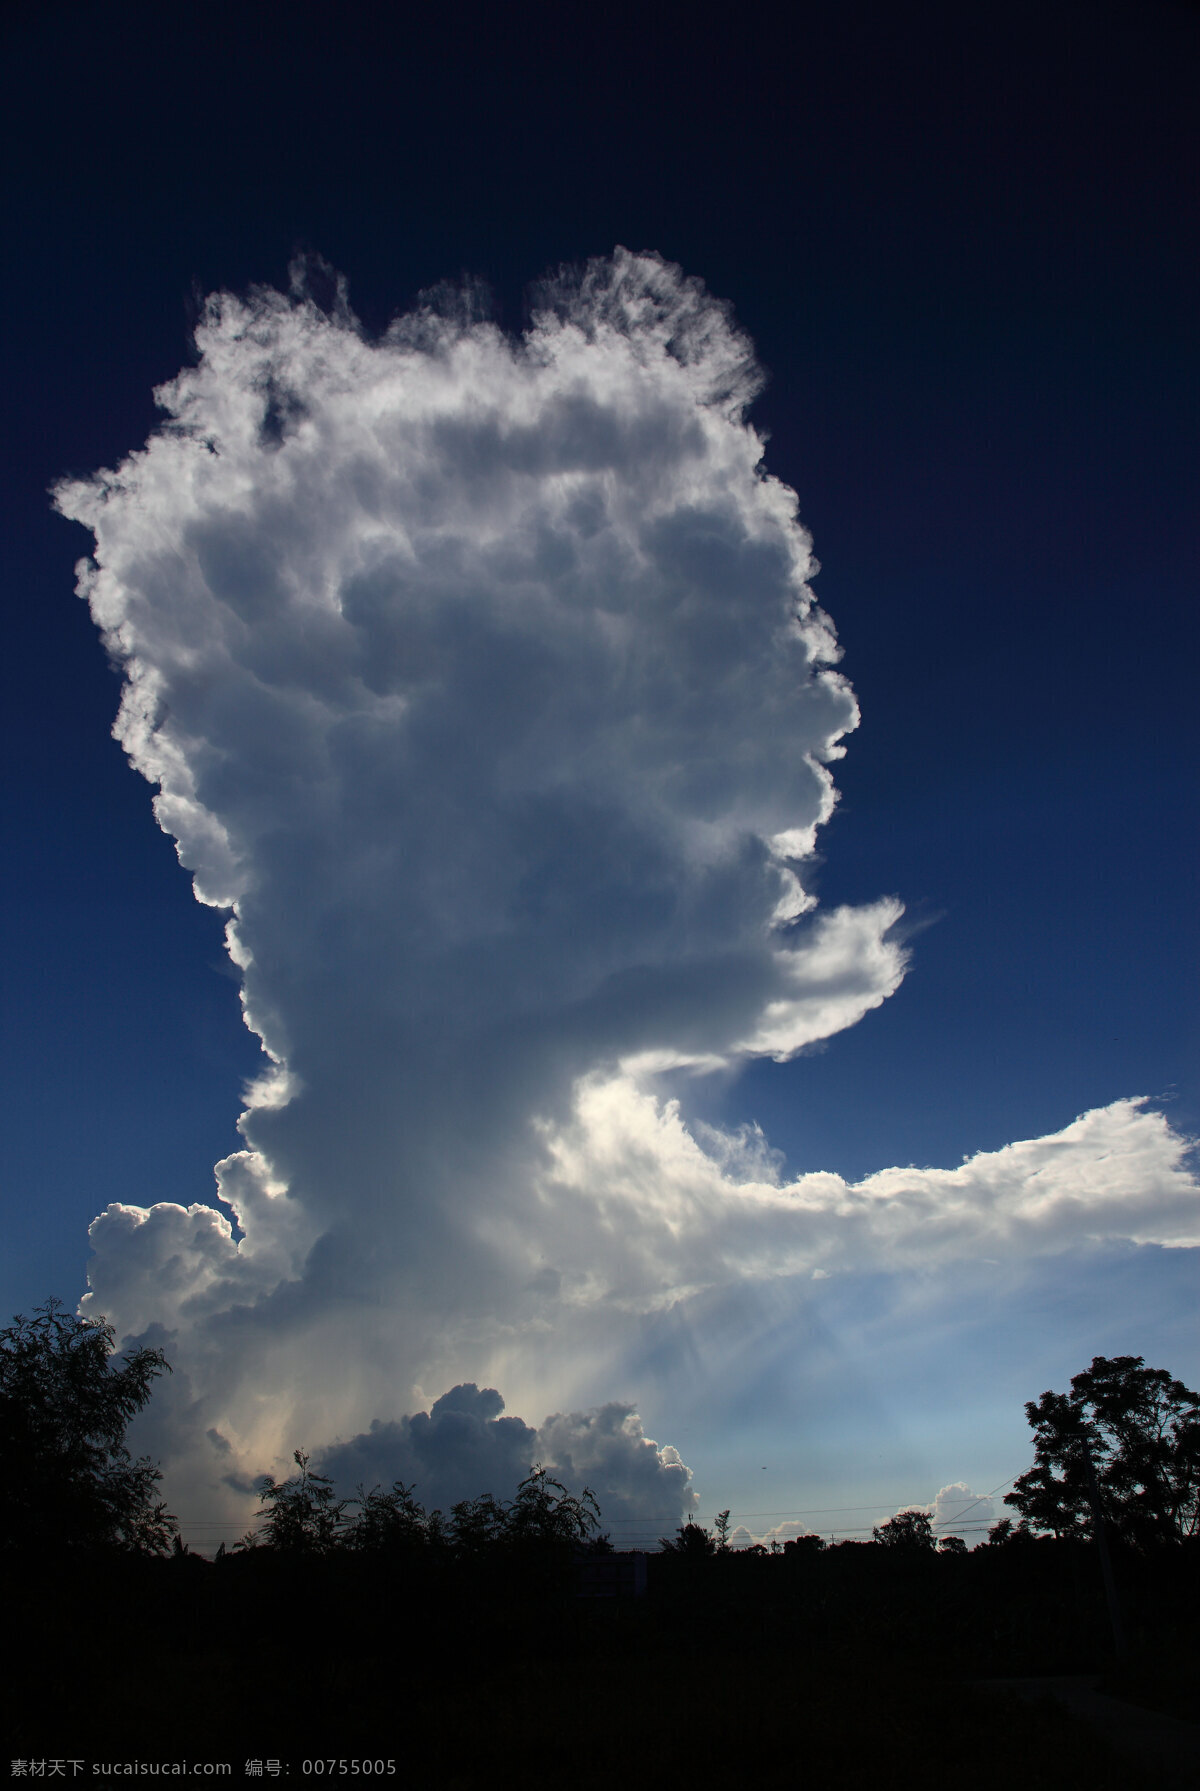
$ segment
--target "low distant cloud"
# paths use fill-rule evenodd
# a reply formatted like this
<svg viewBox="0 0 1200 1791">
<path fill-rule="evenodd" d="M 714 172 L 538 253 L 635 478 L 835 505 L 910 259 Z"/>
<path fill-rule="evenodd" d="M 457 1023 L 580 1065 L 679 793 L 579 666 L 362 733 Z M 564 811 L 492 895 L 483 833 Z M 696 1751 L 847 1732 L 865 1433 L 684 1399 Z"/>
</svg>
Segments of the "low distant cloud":
<svg viewBox="0 0 1200 1791">
<path fill-rule="evenodd" d="M 537 1432 L 519 1417 L 503 1416 L 504 1400 L 497 1390 L 469 1383 L 457 1386 L 435 1401 L 430 1410 L 391 1421 L 373 1420 L 368 1430 L 346 1441 L 318 1450 L 316 1465 L 343 1490 L 405 1481 L 427 1509 L 444 1508 L 487 1491 L 500 1498 L 509 1497 L 537 1460 Z"/>
<path fill-rule="evenodd" d="M 935 1542 L 945 1536 L 961 1536 L 971 1547 L 985 1539 L 987 1530 L 994 1519 L 995 1506 L 990 1496 L 979 1494 L 966 1483 L 959 1481 L 942 1487 L 928 1505 L 908 1503 L 898 1509 L 926 1511 L 930 1515 Z M 776 1548 L 801 1537 L 816 1535 L 827 1541 L 850 1540 L 869 1540 L 875 1524 L 887 1521 L 882 1513 L 873 1520 L 869 1513 L 830 1512 L 831 1528 L 817 1531 L 803 1518 L 784 1520 L 766 1529 L 755 1530 L 742 1523 L 730 1532 L 730 1545 L 735 1548 L 758 1546 Z M 865 1514 L 867 1522 L 859 1521 Z"/>
<path fill-rule="evenodd" d="M 344 284 L 298 266 L 293 291 L 210 298 L 196 336 L 197 362 L 158 391 L 164 424 L 119 467 L 59 486 L 58 509 L 94 532 L 78 583 L 124 682 L 116 731 L 203 902 L 229 910 L 228 947 L 267 1067 L 247 1091 L 242 1150 L 217 1165 L 217 1205 L 113 1204 L 93 1223 L 90 1309 L 106 1312 L 124 1336 L 160 1335 L 178 1371 L 152 1416 L 170 1476 L 208 1486 L 341 1435 L 339 1468 L 409 1462 L 419 1483 L 525 1459 L 530 1425 L 485 1409 L 491 1379 L 526 1411 L 566 1407 L 533 1441 L 572 1472 L 606 1476 L 614 1509 L 687 1510 L 684 1464 L 640 1435 L 631 1407 L 591 1404 L 579 1385 L 621 1349 L 638 1319 L 702 1292 L 776 1279 L 1061 1250 L 1093 1237 L 1195 1243 L 1200 1227 L 1184 1141 L 1144 1103 L 1124 1101 L 954 1169 L 890 1169 L 856 1184 L 816 1171 L 787 1180 L 767 1139 L 693 1124 L 688 1078 L 764 1056 L 783 1060 L 860 1022 L 899 988 L 907 965 L 895 896 L 823 911 L 812 874 L 817 838 L 837 802 L 832 771 L 859 719 L 792 491 L 768 474 L 746 410 L 760 383 L 751 346 L 724 305 L 657 255 L 620 251 L 539 288 L 526 334 L 506 337 L 474 299 L 433 295 L 372 339 L 351 313 Z M 421 1387 L 455 1388 L 423 1415 Z"/>
<path fill-rule="evenodd" d="M 959 1537 L 971 1548 L 986 1540 L 987 1530 L 995 1520 L 996 1508 L 992 1496 L 978 1493 L 966 1482 L 958 1481 L 940 1488 L 932 1502 L 926 1505 L 906 1505 L 901 1509 L 924 1511 L 932 1518 L 932 1532 L 935 1543 L 945 1537 Z"/>
<path fill-rule="evenodd" d="M 786 1520 L 764 1530 L 756 1532 L 743 1523 L 731 1529 L 729 1536 L 729 1546 L 736 1550 L 752 1547 L 763 1547 L 774 1550 L 793 1540 L 818 1534 L 804 1520 Z"/>
<path fill-rule="evenodd" d="M 612 1402 L 593 1410 L 554 1414 L 546 1419 L 539 1432 L 539 1447 L 556 1475 L 577 1489 L 587 1484 L 596 1495 L 607 1528 L 615 1546 L 691 1519 L 698 1505 L 691 1471 L 671 1445 L 660 1446 L 644 1434 L 642 1421 L 631 1406 Z"/>
<path fill-rule="evenodd" d="M 671 1446 L 661 1447 L 646 1435 L 634 1408 L 614 1402 L 597 1409 L 550 1415 L 538 1430 L 516 1416 L 503 1416 L 504 1402 L 498 1391 L 465 1384 L 452 1389 L 424 1411 L 393 1421 L 374 1420 L 366 1432 L 318 1451 L 316 1463 L 343 1491 L 403 1480 L 427 1509 L 444 1508 L 485 1491 L 507 1498 L 534 1466 L 541 1466 L 577 1495 L 587 1488 L 596 1496 L 604 1528 L 618 1546 L 660 1526 L 684 1522 L 697 1504 L 690 1470 Z"/>
<path fill-rule="evenodd" d="M 995 1521 L 995 1506 L 991 1496 L 978 1494 L 967 1483 L 959 1481 L 943 1487 L 937 1493 L 930 1509 L 935 1537 L 958 1535 L 971 1547 L 986 1539 L 987 1528 Z"/>
</svg>

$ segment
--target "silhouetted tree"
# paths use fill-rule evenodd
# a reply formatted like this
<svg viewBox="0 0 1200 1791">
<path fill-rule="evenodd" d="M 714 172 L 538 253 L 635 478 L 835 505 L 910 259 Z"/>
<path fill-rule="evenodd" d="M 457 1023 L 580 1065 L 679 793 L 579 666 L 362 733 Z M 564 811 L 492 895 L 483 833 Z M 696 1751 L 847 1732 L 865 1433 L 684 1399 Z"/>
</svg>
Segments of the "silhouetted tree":
<svg viewBox="0 0 1200 1791">
<path fill-rule="evenodd" d="M 595 1539 L 600 1527 L 600 1510 L 592 1490 L 585 1486 L 580 1495 L 575 1495 L 537 1464 L 521 1483 L 515 1497 L 507 1509 L 506 1522 L 508 1538 L 516 1544 L 556 1545 L 574 1548 L 586 1545 Z"/>
<path fill-rule="evenodd" d="M 0 1531 L 6 1550 L 113 1547 L 149 1553 L 165 1553 L 178 1527 L 156 1493 L 162 1473 L 147 1457 L 132 1461 L 124 1442 L 128 1424 L 149 1398 L 154 1379 L 169 1368 L 161 1350 L 140 1347 L 114 1362 L 115 1333 L 108 1322 L 67 1313 L 60 1302 L 51 1298 L 29 1318 L 19 1315 L 0 1335 Z"/>
<path fill-rule="evenodd" d="M 813 1533 L 810 1533 L 784 1541 L 783 1552 L 785 1556 L 804 1559 L 814 1558 L 826 1548 L 824 1537 Z"/>
<path fill-rule="evenodd" d="M 964 1539 L 957 1535 L 942 1535 L 937 1544 L 939 1552 L 947 1554 L 964 1554 L 968 1552 L 967 1545 Z"/>
<path fill-rule="evenodd" d="M 507 1538 L 507 1512 L 505 1504 L 487 1492 L 475 1498 L 458 1502 L 451 1507 L 449 1527 L 449 1539 L 456 1553 L 466 1557 L 476 1556 L 493 1549 Z"/>
<path fill-rule="evenodd" d="M 730 1551 L 729 1533 L 731 1516 L 731 1508 L 726 1508 L 717 1514 L 714 1525 L 717 1553 L 726 1553 Z"/>
<path fill-rule="evenodd" d="M 324 1555 L 333 1551 L 341 1541 L 344 1524 L 343 1515 L 348 1501 L 335 1498 L 330 1478 L 309 1470 L 309 1455 L 298 1449 L 293 1454 L 299 1473 L 280 1483 L 267 1475 L 258 1493 L 262 1507 L 259 1530 L 246 1533 L 239 1546 L 243 1548 L 267 1547 L 288 1554 Z"/>
<path fill-rule="evenodd" d="M 607 1541 L 598 1535 L 601 1513 L 589 1487 L 576 1496 L 540 1466 L 533 1467 L 509 1502 L 488 1493 L 454 1504 L 447 1519 L 439 1509 L 427 1513 L 415 1497 L 415 1489 L 398 1480 L 388 1489 L 359 1487 L 355 1500 L 336 1500 L 329 1478 L 309 1469 L 307 1454 L 295 1452 L 299 1474 L 281 1485 L 268 1477 L 259 1494 L 267 1511 L 260 1530 L 244 1538 L 241 1547 L 266 1546 L 293 1552 L 326 1553 L 338 1547 L 374 1554 L 437 1550 L 468 1560 L 513 1549 L 570 1551 L 580 1547 L 599 1548 Z M 350 1506 L 356 1507 L 355 1516 L 345 1516 Z"/>
<path fill-rule="evenodd" d="M 701 1558 L 715 1554 L 717 1550 L 717 1541 L 705 1527 L 689 1521 L 678 1528 L 675 1538 L 660 1537 L 659 1542 L 660 1551 L 692 1558 Z"/>
<path fill-rule="evenodd" d="M 916 1508 L 911 1508 L 897 1514 L 883 1525 L 874 1527 L 872 1532 L 873 1540 L 891 1548 L 912 1551 L 932 1551 L 935 1547 L 932 1524 L 932 1518 L 929 1513 Z"/>
<path fill-rule="evenodd" d="M 987 1545 L 995 1547 L 1016 1544 L 1027 1544 L 1033 1542 L 1034 1536 L 1032 1531 L 1024 1520 L 1014 1526 L 1013 1519 L 1006 1518 L 999 1521 L 988 1530 Z"/>
<path fill-rule="evenodd" d="M 376 1487 L 367 1493 L 360 1484 L 356 1500 L 357 1514 L 345 1527 L 343 1538 L 347 1546 L 365 1552 L 409 1553 L 427 1547 L 432 1540 L 430 1518 L 415 1498 L 413 1488 L 398 1480 L 387 1490 Z"/>
<path fill-rule="evenodd" d="M 1139 1547 L 1181 1541 L 1200 1532 L 1200 1396 L 1162 1370 L 1147 1369 L 1142 1357 L 1094 1358 L 1090 1369 L 1072 1378 L 1070 1394 L 1047 1393 L 1024 1408 L 1035 1435 L 1035 1464 L 1005 1497 L 1031 1529 L 1060 1536 L 1092 1536 L 1094 1529 L 1093 1502 L 1098 1503 L 1101 1518 L 1114 1534 Z"/>
</svg>

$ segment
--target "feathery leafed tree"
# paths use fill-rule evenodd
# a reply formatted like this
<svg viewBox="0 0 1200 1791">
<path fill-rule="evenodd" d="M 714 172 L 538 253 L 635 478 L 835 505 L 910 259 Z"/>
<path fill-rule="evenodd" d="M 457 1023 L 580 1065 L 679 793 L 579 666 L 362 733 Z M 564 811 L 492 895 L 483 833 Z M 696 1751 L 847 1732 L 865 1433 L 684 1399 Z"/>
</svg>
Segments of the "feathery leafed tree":
<svg viewBox="0 0 1200 1791">
<path fill-rule="evenodd" d="M 287 1554 L 321 1555 L 330 1553 L 343 1541 L 344 1517 L 347 1501 L 337 1499 L 329 1478 L 309 1469 L 309 1455 L 297 1448 L 293 1457 L 299 1473 L 280 1483 L 268 1474 L 259 1489 L 261 1528 L 246 1535 L 239 1546 L 243 1548 L 266 1547 Z"/>
<path fill-rule="evenodd" d="M 118 1548 L 147 1553 L 165 1553 L 177 1531 L 176 1520 L 156 1496 L 162 1473 L 148 1458 L 132 1460 L 125 1444 L 126 1427 L 149 1399 L 154 1379 L 169 1368 L 161 1349 L 139 1348 L 114 1361 L 115 1332 L 105 1320 L 86 1318 L 67 1312 L 60 1301 L 51 1298 L 29 1318 L 20 1315 L 0 1333 L 0 1530 L 6 1550 Z"/>
<path fill-rule="evenodd" d="M 345 1541 L 350 1548 L 369 1554 L 392 1554 L 420 1550 L 441 1538 L 441 1513 L 434 1513 L 433 1520 L 416 1500 L 414 1488 L 397 1479 L 389 1490 L 377 1486 L 368 1491 L 360 1484 L 355 1501 L 357 1512 L 346 1528 Z"/>
<path fill-rule="evenodd" d="M 298 1473 L 282 1483 L 266 1475 L 258 1493 L 263 1509 L 260 1527 L 243 1538 L 241 1548 L 266 1548 L 293 1554 L 327 1554 L 342 1548 L 378 1555 L 433 1547 L 467 1559 L 502 1550 L 593 1547 L 599 1527 L 599 1508 L 589 1488 L 576 1496 L 538 1465 L 522 1481 L 513 1500 L 503 1501 L 488 1493 L 454 1504 L 447 1519 L 440 1510 L 427 1513 L 415 1498 L 415 1489 L 398 1480 L 388 1489 L 359 1487 L 355 1500 L 337 1499 L 330 1478 L 312 1470 L 306 1452 L 294 1451 Z"/>
</svg>

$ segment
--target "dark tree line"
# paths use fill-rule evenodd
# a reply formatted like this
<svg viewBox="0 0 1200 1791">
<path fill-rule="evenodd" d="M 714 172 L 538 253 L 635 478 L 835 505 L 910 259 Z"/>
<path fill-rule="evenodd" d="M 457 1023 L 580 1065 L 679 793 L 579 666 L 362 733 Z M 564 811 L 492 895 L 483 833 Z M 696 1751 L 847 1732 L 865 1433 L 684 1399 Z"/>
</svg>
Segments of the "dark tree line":
<svg viewBox="0 0 1200 1791">
<path fill-rule="evenodd" d="M 1024 1408 L 1035 1438 L 1035 1466 L 1017 1478 L 1005 1500 L 1020 1516 L 1002 1520 L 988 1532 L 992 1546 L 1050 1536 L 1060 1541 L 1094 1541 L 1101 1527 L 1112 1540 L 1141 1553 L 1200 1539 L 1200 1396 L 1164 1370 L 1147 1368 L 1142 1357 L 1094 1358 L 1089 1369 L 1073 1377 L 1068 1395 L 1048 1391 Z M 930 1513 L 911 1507 L 872 1531 L 873 1542 L 902 1553 L 967 1552 L 961 1537 L 935 1535 Z M 660 1538 L 661 1552 L 697 1559 L 728 1552 L 729 1510 L 718 1515 L 713 1533 L 693 1522 L 681 1526 L 674 1538 Z M 795 1539 L 810 1552 L 823 1546 L 818 1536 Z"/>
<path fill-rule="evenodd" d="M 538 1464 L 532 1468 L 511 1500 L 499 1500 L 489 1493 L 456 1503 L 446 1515 L 439 1509 L 427 1512 L 415 1498 L 415 1489 L 398 1480 L 389 1488 L 359 1489 L 355 1499 L 338 1499 L 330 1479 L 310 1468 L 308 1454 L 295 1450 L 296 1474 L 282 1483 L 267 1475 L 259 1495 L 263 1509 L 259 1527 L 247 1533 L 237 1546 L 241 1550 L 269 1550 L 289 1556 L 327 1556 L 342 1552 L 387 1556 L 450 1555 L 463 1561 L 498 1552 L 611 1550 L 607 1538 L 600 1534 L 600 1510 L 590 1488 L 576 1496 Z"/>
<path fill-rule="evenodd" d="M 161 1472 L 148 1458 L 132 1459 L 124 1441 L 129 1423 L 149 1400 L 156 1377 L 170 1370 L 162 1351 L 143 1347 L 116 1357 L 114 1330 L 105 1320 L 77 1317 L 51 1298 L 28 1319 L 19 1315 L 0 1335 L 0 1533 L 4 1551 L 106 1549 L 153 1555 L 182 1549 L 176 1520 L 158 1495 Z M 1139 1357 L 1096 1358 L 1063 1395 L 1048 1391 L 1025 1408 L 1034 1436 L 1034 1464 L 1005 1496 L 1019 1520 L 1005 1519 L 989 1535 L 994 1546 L 1046 1537 L 1089 1542 L 1102 1528 L 1113 1541 L 1141 1553 L 1194 1542 L 1200 1535 L 1200 1395 Z M 577 1496 L 537 1466 L 508 1501 L 486 1493 L 454 1505 L 449 1513 L 425 1511 L 402 1480 L 342 1499 L 298 1449 L 293 1477 L 262 1480 L 260 1523 L 237 1547 L 286 1555 L 438 1553 L 468 1560 L 494 1552 L 551 1547 L 566 1551 L 607 1548 L 596 1499 L 587 1487 Z M 931 1552 L 937 1544 L 928 1512 L 910 1508 L 873 1531 L 874 1542 L 900 1554 Z M 719 1514 L 714 1532 L 689 1522 L 659 1544 L 663 1554 L 695 1559 L 730 1553 L 728 1510 Z M 961 1549 L 960 1539 L 943 1538 L 942 1551 Z M 800 1538 L 810 1553 L 818 1539 Z"/>
</svg>

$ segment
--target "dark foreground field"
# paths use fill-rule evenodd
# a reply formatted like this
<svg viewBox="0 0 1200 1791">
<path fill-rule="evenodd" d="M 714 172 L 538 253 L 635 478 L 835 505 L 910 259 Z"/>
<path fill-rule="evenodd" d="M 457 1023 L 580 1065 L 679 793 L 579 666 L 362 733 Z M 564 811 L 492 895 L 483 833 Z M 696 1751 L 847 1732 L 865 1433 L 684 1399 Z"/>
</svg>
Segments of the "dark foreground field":
<svg viewBox="0 0 1200 1791">
<path fill-rule="evenodd" d="M 147 1697 L 136 1686 L 149 1667 L 95 1676 L 84 1694 L 59 1681 L 60 1709 L 19 1717 L 13 1757 L 80 1757 L 88 1763 L 139 1760 L 229 1761 L 239 1777 L 247 1760 L 277 1760 L 299 1779 L 306 1761 L 394 1760 L 398 1780 L 456 1791 L 475 1791 L 545 1778 L 579 1787 L 642 1786 L 880 1787 L 905 1783 L 1002 1791 L 1025 1785 L 1139 1791 L 1169 1783 L 1162 1771 L 1123 1752 L 1049 1699 L 1037 1704 L 902 1670 L 853 1677 L 823 1673 L 807 1661 L 715 1658 L 701 1671 L 678 1660 L 596 1663 L 582 1682 L 570 1665 L 494 1663 L 462 1675 L 396 1675 L 390 1664 L 333 1660 L 287 1681 L 230 1652 L 179 1656 L 167 1680 Z"/>
<path fill-rule="evenodd" d="M 575 1598 L 569 1574 L 425 1575 L 374 1565 L 260 1560 L 93 1564 L 10 1580 L 8 1632 L 20 1641 L 20 1663 L 9 1684 L 15 1718 L 10 1759 L 81 1761 L 89 1778 L 98 1764 L 228 1761 L 235 1779 L 256 1761 L 264 1778 L 374 1777 L 373 1763 L 404 1784 L 471 1791 L 547 1780 L 573 1787 L 865 1787 L 1075 1788 L 1097 1791 L 1200 1785 L 1182 1754 L 1071 1716 L 1049 1693 L 1029 1697 L 1031 1676 L 1111 1674 L 1105 1614 L 1085 1567 L 1045 1552 L 1034 1578 L 1002 1577 L 994 1564 L 933 1559 L 904 1570 L 867 1554 L 800 1567 L 780 1561 L 653 1563 L 646 1598 L 602 1601 Z M 1179 1573 L 1154 1635 L 1137 1622 L 1132 1656 L 1114 1688 L 1186 1718 L 1195 1695 L 1188 1573 Z M 1155 1614 L 1145 1598 L 1130 1601 L 1135 1619 Z"/>
</svg>

